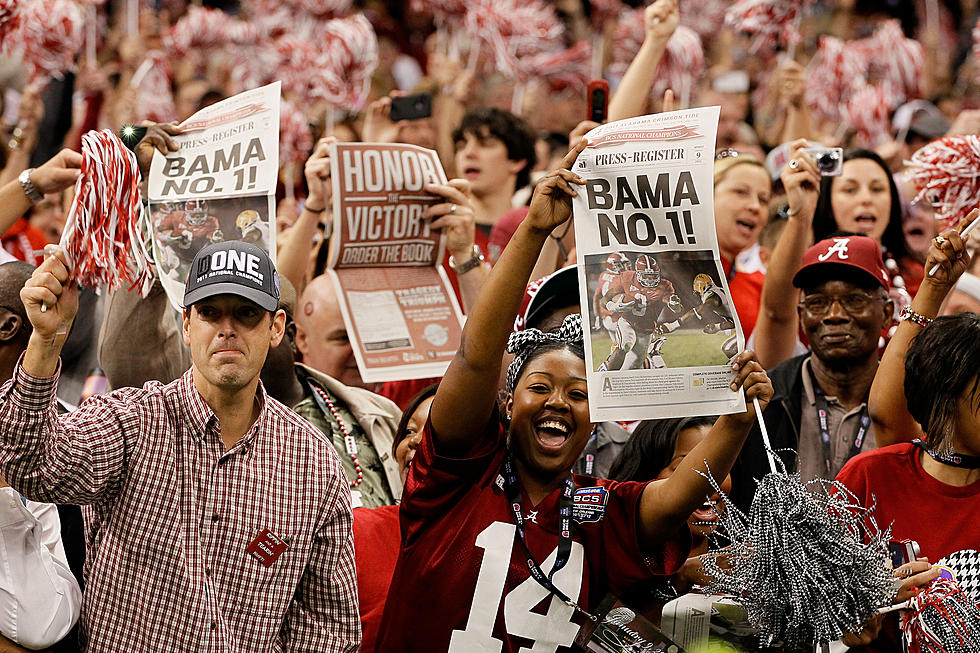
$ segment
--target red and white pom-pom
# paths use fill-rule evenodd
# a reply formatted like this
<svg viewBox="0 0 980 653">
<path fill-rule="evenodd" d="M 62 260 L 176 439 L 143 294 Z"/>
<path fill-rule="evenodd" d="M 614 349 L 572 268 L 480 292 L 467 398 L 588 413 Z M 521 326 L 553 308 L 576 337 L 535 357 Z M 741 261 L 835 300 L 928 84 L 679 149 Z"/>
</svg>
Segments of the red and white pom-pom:
<svg viewBox="0 0 980 653">
<path fill-rule="evenodd" d="M 173 25 L 164 37 L 164 45 L 172 57 L 180 58 L 195 50 L 207 51 L 224 47 L 229 45 L 252 46 L 258 37 L 257 30 L 251 23 L 236 19 L 221 10 L 196 6 L 191 6 L 186 14 Z"/>
<path fill-rule="evenodd" d="M 473 47 L 490 54 L 496 70 L 510 76 L 516 76 L 519 68 L 518 59 L 561 49 L 564 29 L 553 7 L 542 0 L 475 0 L 469 4 L 464 23 L 467 33 L 474 42 Z"/>
<path fill-rule="evenodd" d="M 312 133 L 306 116 L 292 104 L 287 101 L 283 101 L 280 106 L 279 164 L 281 168 L 305 162 L 313 148 Z"/>
<path fill-rule="evenodd" d="M 361 13 L 344 18 L 333 19 L 324 23 L 322 30 L 315 40 L 318 45 L 317 68 L 309 72 L 311 95 L 314 100 L 323 100 L 335 107 L 352 112 L 360 111 L 365 105 L 370 88 L 371 77 L 378 64 L 378 46 L 377 37 L 368 19 Z"/>
<path fill-rule="evenodd" d="M 940 222 L 941 230 L 956 226 L 976 205 L 980 192 L 980 138 L 974 134 L 941 138 L 921 148 L 913 154 L 908 164 L 907 177 L 919 191 L 914 201 L 924 198 L 934 206 L 936 219 Z"/>
<path fill-rule="evenodd" d="M 172 85 L 173 72 L 169 58 L 160 50 L 150 50 L 133 74 L 131 84 L 136 90 L 137 97 L 136 106 L 136 121 L 167 122 L 178 120 L 174 99 Z"/>
<path fill-rule="evenodd" d="M 700 37 L 691 29 L 680 24 L 668 41 L 664 55 L 657 66 L 651 91 L 651 97 L 660 98 L 668 88 L 681 100 L 690 99 L 694 95 L 699 81 L 704 72 L 704 53 Z M 626 13 L 621 17 L 616 29 L 613 46 L 613 63 L 610 67 L 610 73 L 622 76 L 639 51 L 645 37 L 644 18 L 644 10 L 640 8 Z"/>
<path fill-rule="evenodd" d="M 727 10 L 732 6 L 731 0 L 702 0 L 697 3 L 679 3 L 680 24 L 693 29 L 703 40 L 714 39 L 725 24 Z"/>
<path fill-rule="evenodd" d="M 19 27 L 21 8 L 23 3 L 19 0 L 0 0 L 0 51 L 9 52 L 16 39 L 11 38 L 17 31 Z"/>
<path fill-rule="evenodd" d="M 695 93 L 699 81 L 704 72 L 704 53 L 700 37 L 692 30 L 680 24 L 668 41 L 665 52 L 655 71 L 655 79 L 650 93 L 656 98 L 662 97 L 666 89 L 671 89 L 685 107 Z"/>
<path fill-rule="evenodd" d="M 110 129 L 99 132 L 89 132 L 83 135 L 81 176 L 76 184 L 74 200 L 68 214 L 60 243 L 71 264 L 73 280 L 90 287 L 106 286 L 111 292 L 127 283 L 130 290 L 137 289 L 145 296 L 151 287 L 152 275 L 140 229 L 144 214 L 139 192 L 140 174 L 136 157 Z"/>
<path fill-rule="evenodd" d="M 867 60 L 860 50 L 835 37 L 822 36 L 819 41 L 817 52 L 811 61 L 807 69 L 806 101 L 811 111 L 818 120 L 836 123 L 842 121 L 847 100 L 866 84 L 865 73 L 867 69 Z"/>
<path fill-rule="evenodd" d="M 909 606 L 902 614 L 902 628 L 906 649 L 911 653 L 943 653 L 975 651 L 980 650 L 980 609 L 973 598 L 966 594 L 956 581 L 941 576 L 923 588 L 919 588 L 909 601 Z"/>
<path fill-rule="evenodd" d="M 751 52 L 756 52 L 764 48 L 770 51 L 778 44 L 786 47 L 791 43 L 799 40 L 799 34 L 796 25 L 800 13 L 805 11 L 813 0 L 739 0 L 728 8 L 726 15 L 726 23 L 735 30 L 752 36 Z"/>
<path fill-rule="evenodd" d="M 846 116 L 847 124 L 856 131 L 856 144 L 861 147 L 872 149 L 890 139 L 890 100 L 894 92 L 888 89 L 886 84 L 876 85 L 867 84 L 849 98 L 846 105 Z"/>
<path fill-rule="evenodd" d="M 591 79 L 592 49 L 589 42 L 583 40 L 568 49 L 531 56 L 520 60 L 519 80 L 526 81 L 537 79 L 545 82 L 550 90 L 557 92 L 566 90 L 578 93 L 584 93 Z"/>
<path fill-rule="evenodd" d="M 75 55 L 80 51 L 83 45 L 82 17 L 78 6 L 70 0 L 30 0 L 22 3 L 18 33 L 10 36 L 22 50 L 22 58 L 28 68 L 30 80 L 34 81 L 53 77 L 60 78 L 63 73 L 72 69 Z"/>
<path fill-rule="evenodd" d="M 862 53 L 868 65 L 867 79 L 873 83 L 883 83 L 890 92 L 888 102 L 892 110 L 908 100 L 921 97 L 921 81 L 923 66 L 923 52 L 921 44 L 913 39 L 906 38 L 897 19 L 884 21 L 870 37 L 852 42 L 852 46 Z"/>
</svg>

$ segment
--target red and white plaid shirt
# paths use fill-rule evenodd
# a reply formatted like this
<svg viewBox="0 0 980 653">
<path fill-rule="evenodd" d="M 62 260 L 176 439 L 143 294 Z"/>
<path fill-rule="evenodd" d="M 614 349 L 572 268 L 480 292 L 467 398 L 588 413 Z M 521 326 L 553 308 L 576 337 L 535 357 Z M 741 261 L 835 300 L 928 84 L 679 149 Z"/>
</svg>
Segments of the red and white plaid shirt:
<svg viewBox="0 0 980 653">
<path fill-rule="evenodd" d="M 248 433 L 231 450 L 224 450 L 216 417 L 194 387 L 191 370 L 169 385 L 151 381 L 141 389 L 127 388 L 89 399 L 77 411 L 59 416 L 55 407 L 56 378 L 34 378 L 17 365 L 13 380 L 0 388 L 0 475 L 25 496 L 46 502 L 88 504 L 86 583 L 82 613 L 83 632 L 90 652 L 235 651 L 356 651 L 360 642 L 349 488 L 333 445 L 320 432 L 258 388 L 260 415 Z M 245 549 L 266 527 L 290 545 L 268 568 Z"/>
</svg>

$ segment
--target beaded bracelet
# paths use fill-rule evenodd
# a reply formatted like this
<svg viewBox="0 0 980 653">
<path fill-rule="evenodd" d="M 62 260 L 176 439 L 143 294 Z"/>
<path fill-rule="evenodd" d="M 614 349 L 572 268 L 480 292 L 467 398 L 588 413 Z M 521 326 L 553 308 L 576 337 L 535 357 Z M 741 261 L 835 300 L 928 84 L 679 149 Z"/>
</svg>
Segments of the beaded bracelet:
<svg viewBox="0 0 980 653">
<path fill-rule="evenodd" d="M 898 319 L 909 321 L 923 327 L 927 326 L 934 321 L 933 319 L 920 314 L 912 310 L 910 306 L 906 306 L 901 312 Z"/>
</svg>

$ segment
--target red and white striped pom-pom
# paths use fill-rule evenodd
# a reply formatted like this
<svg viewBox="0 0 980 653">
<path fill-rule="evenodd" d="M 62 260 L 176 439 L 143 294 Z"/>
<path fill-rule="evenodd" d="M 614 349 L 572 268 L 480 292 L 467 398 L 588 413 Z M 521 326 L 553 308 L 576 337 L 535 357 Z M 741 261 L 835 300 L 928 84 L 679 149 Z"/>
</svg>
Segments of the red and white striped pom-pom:
<svg viewBox="0 0 980 653">
<path fill-rule="evenodd" d="M 469 6 L 464 21 L 466 31 L 475 42 L 473 46 L 486 51 L 491 57 L 496 70 L 508 76 L 516 76 L 519 68 L 518 59 L 561 49 L 564 29 L 553 7 L 542 0 L 474 0 Z"/>
<path fill-rule="evenodd" d="M 411 0 L 410 7 L 412 12 L 426 16 L 431 16 L 436 25 L 442 26 L 462 24 L 467 11 L 467 0 Z"/>
<path fill-rule="evenodd" d="M 797 24 L 799 13 L 806 11 L 812 0 L 738 0 L 727 9 L 726 16 L 726 24 L 735 30 L 749 35 L 752 39 L 750 49 L 753 53 L 763 49 L 771 51 L 778 45 L 785 47 L 799 39 Z"/>
<path fill-rule="evenodd" d="M 919 191 L 914 201 L 925 199 L 932 204 L 941 230 L 956 226 L 977 204 L 977 199 L 980 195 L 980 138 L 976 134 L 941 138 L 917 150 L 907 163 L 907 177 Z"/>
<path fill-rule="evenodd" d="M 306 115 L 287 100 L 280 103 L 279 150 L 279 158 L 280 168 L 305 162 L 312 150 L 313 146 L 312 133 Z"/>
<path fill-rule="evenodd" d="M 719 32 L 725 24 L 727 10 L 732 6 L 731 0 L 702 0 L 697 3 L 691 3 L 685 2 L 679 3 L 680 24 L 690 28 L 698 34 L 703 41 L 716 38 Z"/>
<path fill-rule="evenodd" d="M 370 90 L 371 77 L 378 64 L 378 44 L 377 37 L 368 19 L 362 14 L 355 14 L 344 18 L 333 19 L 324 23 L 323 29 L 316 39 L 319 49 L 317 57 L 318 65 L 315 70 L 309 72 L 313 99 L 325 101 L 334 107 L 356 113 L 364 107 Z"/>
<path fill-rule="evenodd" d="M 890 99 L 895 92 L 887 88 L 887 84 L 872 85 L 867 84 L 849 98 L 846 105 L 846 116 L 847 124 L 856 131 L 856 144 L 861 147 L 872 149 L 890 139 Z"/>
<path fill-rule="evenodd" d="M 807 82 L 805 95 L 808 106 L 815 117 L 819 120 L 837 124 L 843 120 L 847 100 L 866 84 L 865 72 L 867 68 L 867 60 L 860 50 L 835 37 L 823 36 L 819 40 L 818 49 L 806 71 Z"/>
<path fill-rule="evenodd" d="M 945 653 L 975 651 L 980 650 L 980 609 L 973 598 L 966 593 L 955 580 L 941 576 L 922 588 L 918 588 L 909 601 L 909 607 L 902 612 L 902 629 L 906 650 L 910 653 Z"/>
<path fill-rule="evenodd" d="M 159 50 L 150 50 L 132 75 L 131 85 L 136 89 L 136 123 L 146 120 L 153 122 L 168 122 L 178 120 L 174 99 L 172 84 L 173 71 L 170 61 L 166 54 Z"/>
<path fill-rule="evenodd" d="M 278 79 L 282 79 L 288 74 L 294 74 L 296 70 L 284 64 L 275 42 L 264 40 L 260 40 L 253 48 L 234 48 L 228 53 L 230 62 L 229 80 L 233 93 L 238 93 L 265 85 Z M 284 80 L 283 84 L 284 90 L 287 85 Z"/>
<path fill-rule="evenodd" d="M 22 3 L 18 34 L 10 36 L 22 50 L 22 57 L 28 69 L 31 82 L 53 77 L 60 78 L 63 73 L 72 69 L 75 55 L 81 51 L 83 44 L 82 16 L 78 6 L 70 0 L 30 0 Z"/>
<path fill-rule="evenodd" d="M 195 50 L 206 51 L 218 49 L 231 45 L 238 46 L 252 46 L 259 37 L 256 28 L 252 23 L 233 18 L 228 14 L 218 9 L 195 6 L 191 6 L 186 14 L 173 25 L 164 37 L 164 46 L 172 57 L 180 58 Z"/>
<path fill-rule="evenodd" d="M 920 42 L 905 37 L 898 19 L 884 21 L 876 28 L 872 36 L 852 42 L 852 46 L 862 53 L 868 65 L 868 80 L 873 83 L 883 82 L 890 91 L 888 102 L 891 110 L 909 100 L 921 97 L 922 92 L 921 83 L 923 64 L 923 50 Z"/>
<path fill-rule="evenodd" d="M 584 93 L 591 79 L 592 52 L 591 43 L 583 40 L 568 49 L 526 57 L 520 60 L 519 80 L 524 81 L 539 80 L 545 83 L 550 90 L 559 92 L 567 90 L 579 94 Z"/>
<path fill-rule="evenodd" d="M 320 65 L 318 48 L 310 41 L 299 37 L 286 36 L 275 41 L 274 46 L 278 57 L 279 65 L 276 73 L 282 81 L 282 88 L 285 95 L 291 96 L 301 105 L 310 106 L 315 100 L 313 86 Z"/>
<path fill-rule="evenodd" d="M 145 296 L 151 287 L 152 275 L 140 229 L 145 214 L 139 193 L 140 175 L 136 157 L 110 129 L 99 132 L 92 131 L 83 135 L 81 176 L 76 184 L 74 200 L 70 209 L 60 243 L 71 264 L 73 280 L 90 287 L 107 287 L 111 292 L 126 284 L 130 290 L 137 289 Z"/>
<path fill-rule="evenodd" d="M 11 37 L 15 35 L 19 27 L 21 9 L 23 3 L 19 0 L 0 0 L 0 51 L 9 52 L 17 39 Z"/>
<path fill-rule="evenodd" d="M 644 8 L 624 11 L 620 16 L 615 29 L 612 46 L 612 54 L 613 60 L 609 68 L 610 73 L 618 77 L 623 75 L 631 62 L 639 51 L 645 36 L 644 17 Z"/>
<path fill-rule="evenodd" d="M 704 72 L 704 53 L 700 37 L 691 29 L 679 24 L 668 41 L 664 55 L 658 64 L 655 74 L 655 80 L 651 89 L 652 97 L 661 98 L 667 89 L 672 90 L 681 105 L 686 107 L 696 93 L 698 83 Z"/>
<path fill-rule="evenodd" d="M 621 0 L 590 0 L 591 8 L 589 18 L 592 28 L 595 32 L 601 34 L 610 21 L 616 21 L 619 17 L 626 9 L 626 7 Z"/>
</svg>

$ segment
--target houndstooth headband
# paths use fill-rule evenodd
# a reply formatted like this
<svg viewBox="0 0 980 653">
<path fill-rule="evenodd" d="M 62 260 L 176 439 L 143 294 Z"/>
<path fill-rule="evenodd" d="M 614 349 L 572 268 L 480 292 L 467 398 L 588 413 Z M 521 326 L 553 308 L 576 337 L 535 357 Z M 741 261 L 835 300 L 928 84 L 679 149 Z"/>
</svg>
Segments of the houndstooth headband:
<svg viewBox="0 0 980 653">
<path fill-rule="evenodd" d="M 520 373 L 527 361 L 528 356 L 541 344 L 546 342 L 565 343 L 581 342 L 583 338 L 581 315 L 576 313 L 566 317 L 560 326 L 553 331 L 543 332 L 533 327 L 512 333 L 509 337 L 506 350 L 516 355 L 508 368 L 506 380 L 506 391 L 513 392 Z"/>
</svg>

